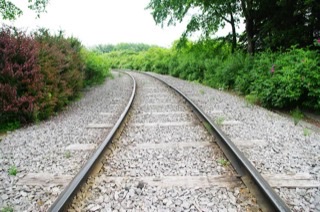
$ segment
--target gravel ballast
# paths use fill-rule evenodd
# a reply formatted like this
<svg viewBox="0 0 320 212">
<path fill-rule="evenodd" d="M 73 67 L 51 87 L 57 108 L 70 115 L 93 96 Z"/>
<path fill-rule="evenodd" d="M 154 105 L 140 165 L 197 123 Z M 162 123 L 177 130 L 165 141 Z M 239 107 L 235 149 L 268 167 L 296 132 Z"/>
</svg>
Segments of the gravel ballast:
<svg viewBox="0 0 320 212">
<path fill-rule="evenodd" d="M 146 101 L 141 107 L 135 109 L 135 115 L 130 121 L 134 124 L 158 123 L 153 126 L 138 125 L 129 129 L 124 129 L 121 140 L 112 144 L 106 163 L 107 170 L 97 179 L 88 180 L 94 185 L 93 194 L 82 208 L 87 211 L 129 210 L 154 211 L 243 211 L 257 207 L 245 187 L 225 188 L 186 188 L 180 187 L 160 188 L 129 178 L 123 183 L 106 183 L 106 179 L 111 176 L 121 177 L 125 176 L 136 177 L 141 175 L 150 176 L 175 175 L 173 174 L 196 176 L 204 174 L 225 174 L 231 168 L 217 164 L 217 160 L 225 157 L 211 148 L 205 148 L 202 155 L 199 148 L 190 147 L 184 154 L 176 148 L 162 149 L 164 143 L 168 145 L 191 142 L 203 143 L 213 138 L 197 123 L 183 126 L 182 132 L 180 126 L 161 126 L 162 122 L 190 123 L 191 116 L 180 112 L 186 108 L 166 94 L 166 89 L 155 89 L 153 84 L 146 81 L 138 74 L 134 74 L 140 77 L 138 88 L 143 86 L 151 92 L 142 97 L 138 97 L 136 101 Z M 105 84 L 91 89 L 85 93 L 81 100 L 72 104 L 62 112 L 46 121 L 17 130 L 1 137 L 0 146 L 0 210 L 8 205 L 16 211 L 46 211 L 67 184 L 78 171 L 94 150 L 73 151 L 66 148 L 72 144 L 92 144 L 95 148 L 108 132 L 109 128 L 98 128 L 99 124 L 113 124 L 121 113 L 131 94 L 131 80 L 127 75 L 115 73 L 115 78 L 107 80 Z M 260 107 L 249 104 L 240 97 L 201 85 L 153 73 L 181 90 L 218 124 L 225 133 L 233 140 L 251 141 L 253 145 L 235 142 L 238 147 L 258 170 L 261 174 L 287 174 L 306 173 L 319 183 L 320 179 L 320 129 L 302 121 L 295 125 L 291 118 L 274 113 Z M 293 211 L 320 211 L 320 188 L 292 188 L 280 187 L 275 189 Z M 48 180 L 40 185 L 31 185 L 18 183 L 29 173 L 49 173 L 55 178 L 62 178 L 63 183 L 56 184 Z M 161 147 L 143 151 L 140 147 L 147 144 L 154 145 L 163 145 Z M 17 167 L 18 172 L 17 176 L 10 176 L 8 170 L 13 165 Z M 146 163 L 149 161 L 156 166 L 143 166 L 139 162 Z M 96 198 L 102 191 L 106 196 Z M 172 115 L 166 116 L 161 113 L 172 112 Z M 206 160 L 213 159 L 209 162 L 201 161 L 201 156 Z M 188 161 L 189 166 L 185 166 L 181 161 Z M 219 167 L 214 173 L 211 167 Z M 152 113 L 156 107 L 157 113 Z M 163 101 L 167 105 L 160 105 Z M 175 163 L 168 159 L 173 158 Z M 126 161 L 120 164 L 120 160 Z"/>
<path fill-rule="evenodd" d="M 114 124 L 123 110 L 132 92 L 132 79 L 125 74 L 121 74 L 114 72 L 114 79 L 107 79 L 103 85 L 92 88 L 85 92 L 80 100 L 71 104 L 62 112 L 46 121 L 31 125 L 4 135 L 0 144 L 0 209 L 4 207 L 10 207 L 17 211 L 46 211 L 63 189 L 68 182 L 79 170 L 91 154 L 93 150 L 75 151 L 65 149 L 72 144 L 92 144 L 95 148 L 102 141 L 109 130 L 108 128 L 89 128 L 89 124 L 97 123 L 110 124 Z M 56 185 L 49 181 L 42 185 L 27 185 L 19 184 L 20 180 L 30 173 L 42 173 L 51 174 L 54 176 L 61 176 L 68 180 L 62 185 Z M 16 176 L 10 176 L 8 171 L 11 166 L 16 166 L 18 172 Z"/>
<path fill-rule="evenodd" d="M 289 117 L 280 115 L 257 106 L 247 103 L 243 98 L 198 84 L 181 80 L 170 76 L 165 76 L 152 73 L 182 91 L 219 125 L 224 132 L 232 139 L 264 141 L 262 145 L 240 145 L 236 143 L 238 147 L 253 164 L 261 174 L 287 174 L 306 173 L 311 175 L 313 179 L 317 181 L 319 186 L 320 176 L 320 128 L 302 121 L 295 125 L 293 119 Z M 313 188 L 275 188 L 276 191 L 284 200 L 293 211 L 320 211 L 320 187 Z"/>
<path fill-rule="evenodd" d="M 183 100 L 160 82 L 150 77 L 136 73 L 133 73 L 138 85 L 137 94 L 128 120 L 120 137 L 114 140 L 108 148 L 102 168 L 99 173 L 88 180 L 83 191 L 77 194 L 72 206 L 72 211 L 258 211 L 256 200 L 248 191 L 233 169 L 212 137 L 205 129 Z M 165 101 L 166 97 L 171 96 L 170 101 Z M 157 93 L 162 95 L 150 95 Z"/>
</svg>

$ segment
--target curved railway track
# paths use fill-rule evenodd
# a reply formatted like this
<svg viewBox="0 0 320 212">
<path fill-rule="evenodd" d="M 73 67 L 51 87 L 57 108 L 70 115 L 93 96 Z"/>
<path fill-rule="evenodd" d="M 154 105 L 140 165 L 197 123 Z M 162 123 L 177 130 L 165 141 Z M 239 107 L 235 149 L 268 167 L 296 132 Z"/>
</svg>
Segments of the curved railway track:
<svg viewBox="0 0 320 212">
<path fill-rule="evenodd" d="M 129 210 L 152 211 L 158 210 L 189 211 L 223 210 L 234 211 L 291 211 L 237 148 L 197 106 L 179 91 L 161 81 L 152 77 L 136 73 L 131 73 L 134 84 L 132 94 L 128 105 L 111 131 L 84 167 L 61 194 L 48 211 L 90 211 Z"/>
</svg>

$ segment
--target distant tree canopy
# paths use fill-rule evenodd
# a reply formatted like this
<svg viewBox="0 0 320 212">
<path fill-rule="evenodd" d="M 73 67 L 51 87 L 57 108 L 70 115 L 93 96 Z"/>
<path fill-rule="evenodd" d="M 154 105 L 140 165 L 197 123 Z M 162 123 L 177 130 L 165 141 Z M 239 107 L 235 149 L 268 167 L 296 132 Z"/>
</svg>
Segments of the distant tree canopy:
<svg viewBox="0 0 320 212">
<path fill-rule="evenodd" d="M 186 31 L 183 34 L 184 39 L 187 35 L 200 30 L 206 38 L 215 33 L 220 27 L 224 27 L 226 23 L 231 25 L 232 29 L 232 37 L 233 51 L 236 47 L 236 25 L 239 21 L 240 16 L 236 13 L 239 8 L 237 1 L 233 0 L 212 0 L 210 1 L 202 0 L 180 1 L 170 0 L 151 0 L 147 8 L 152 10 L 152 14 L 156 23 L 163 25 L 166 21 L 167 25 L 174 25 L 178 22 L 181 22 L 191 9 L 193 9 L 193 13 L 189 23 L 188 23 Z"/>
<path fill-rule="evenodd" d="M 19 16 L 23 14 L 23 11 L 13 3 L 9 0 L 0 0 L 0 13 L 2 17 L 2 19 L 7 20 L 13 20 L 15 19 Z M 44 12 L 47 4 L 48 4 L 49 0 L 28 0 L 28 8 L 35 11 L 36 12 L 38 17 L 39 17 L 40 13 Z"/>
<path fill-rule="evenodd" d="M 159 24 L 175 25 L 177 22 L 181 22 L 185 17 L 191 14 L 191 18 L 183 35 L 183 37 L 195 31 L 201 31 L 204 37 L 209 37 L 226 24 L 230 24 L 232 29 L 231 34 L 233 51 L 236 47 L 239 39 L 246 47 L 248 52 L 252 54 L 257 50 L 270 49 L 275 50 L 283 48 L 288 48 L 294 45 L 305 47 L 311 45 L 315 39 L 320 37 L 320 4 L 319 0 L 262 0 L 258 1 L 250 0 L 194 0 L 186 1 L 164 0 L 150 0 L 147 9 L 151 9 L 155 22 Z M 236 27 L 240 22 L 241 18 L 244 19 L 245 26 L 245 33 L 240 37 L 236 32 Z"/>
<path fill-rule="evenodd" d="M 114 45 L 110 44 L 102 45 L 98 45 L 93 48 L 93 51 L 100 53 L 108 53 L 114 51 L 127 51 L 138 52 L 145 51 L 152 47 L 154 47 L 153 46 L 141 43 L 136 44 L 134 43 L 121 43 Z"/>
</svg>

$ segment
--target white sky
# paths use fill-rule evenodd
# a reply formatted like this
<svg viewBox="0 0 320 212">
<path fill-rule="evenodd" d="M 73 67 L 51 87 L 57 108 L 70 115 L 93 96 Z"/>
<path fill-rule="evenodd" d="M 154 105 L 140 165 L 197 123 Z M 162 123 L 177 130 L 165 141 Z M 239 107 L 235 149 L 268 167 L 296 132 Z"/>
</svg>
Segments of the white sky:
<svg viewBox="0 0 320 212">
<path fill-rule="evenodd" d="M 99 44 L 114 44 L 123 42 L 140 43 L 153 44 L 165 47 L 170 47 L 173 41 L 178 39 L 185 29 L 186 23 L 178 24 L 177 26 L 165 27 L 162 29 L 160 25 L 156 25 L 150 12 L 144 9 L 148 4 L 150 0 L 92 0 L 88 1 L 72 0 L 50 0 L 49 4 L 47 7 L 47 13 L 42 13 L 40 19 L 36 19 L 35 13 L 26 8 L 26 4 L 27 0 L 11 0 L 24 11 L 24 15 L 13 21 L 5 21 L 6 24 L 10 24 L 22 29 L 32 30 L 41 27 L 47 28 L 54 32 L 59 30 L 63 30 L 67 36 L 72 36 L 76 37 L 86 46 L 91 46 Z"/>
</svg>

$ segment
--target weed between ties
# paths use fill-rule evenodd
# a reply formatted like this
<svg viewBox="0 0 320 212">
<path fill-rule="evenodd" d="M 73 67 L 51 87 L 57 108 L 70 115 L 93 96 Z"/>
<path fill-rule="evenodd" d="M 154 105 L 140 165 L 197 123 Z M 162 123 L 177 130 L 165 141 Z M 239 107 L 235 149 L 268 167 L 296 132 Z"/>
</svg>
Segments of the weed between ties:
<svg viewBox="0 0 320 212">
<path fill-rule="evenodd" d="M 7 207 L 3 207 L 1 210 L 1 212 L 13 212 L 14 211 L 12 207 L 10 206 L 5 206 Z"/>
<path fill-rule="evenodd" d="M 223 158 L 221 158 L 217 160 L 218 163 L 223 166 L 227 166 L 231 163 L 230 162 Z"/>
<path fill-rule="evenodd" d="M 10 166 L 8 170 L 8 174 L 12 176 L 16 176 L 16 175 L 18 171 L 16 166 L 15 165 L 11 165 L 13 166 Z"/>
<path fill-rule="evenodd" d="M 223 117 L 218 117 L 215 122 L 216 122 L 217 125 L 222 126 L 222 125 L 225 120 L 225 118 Z"/>
</svg>

